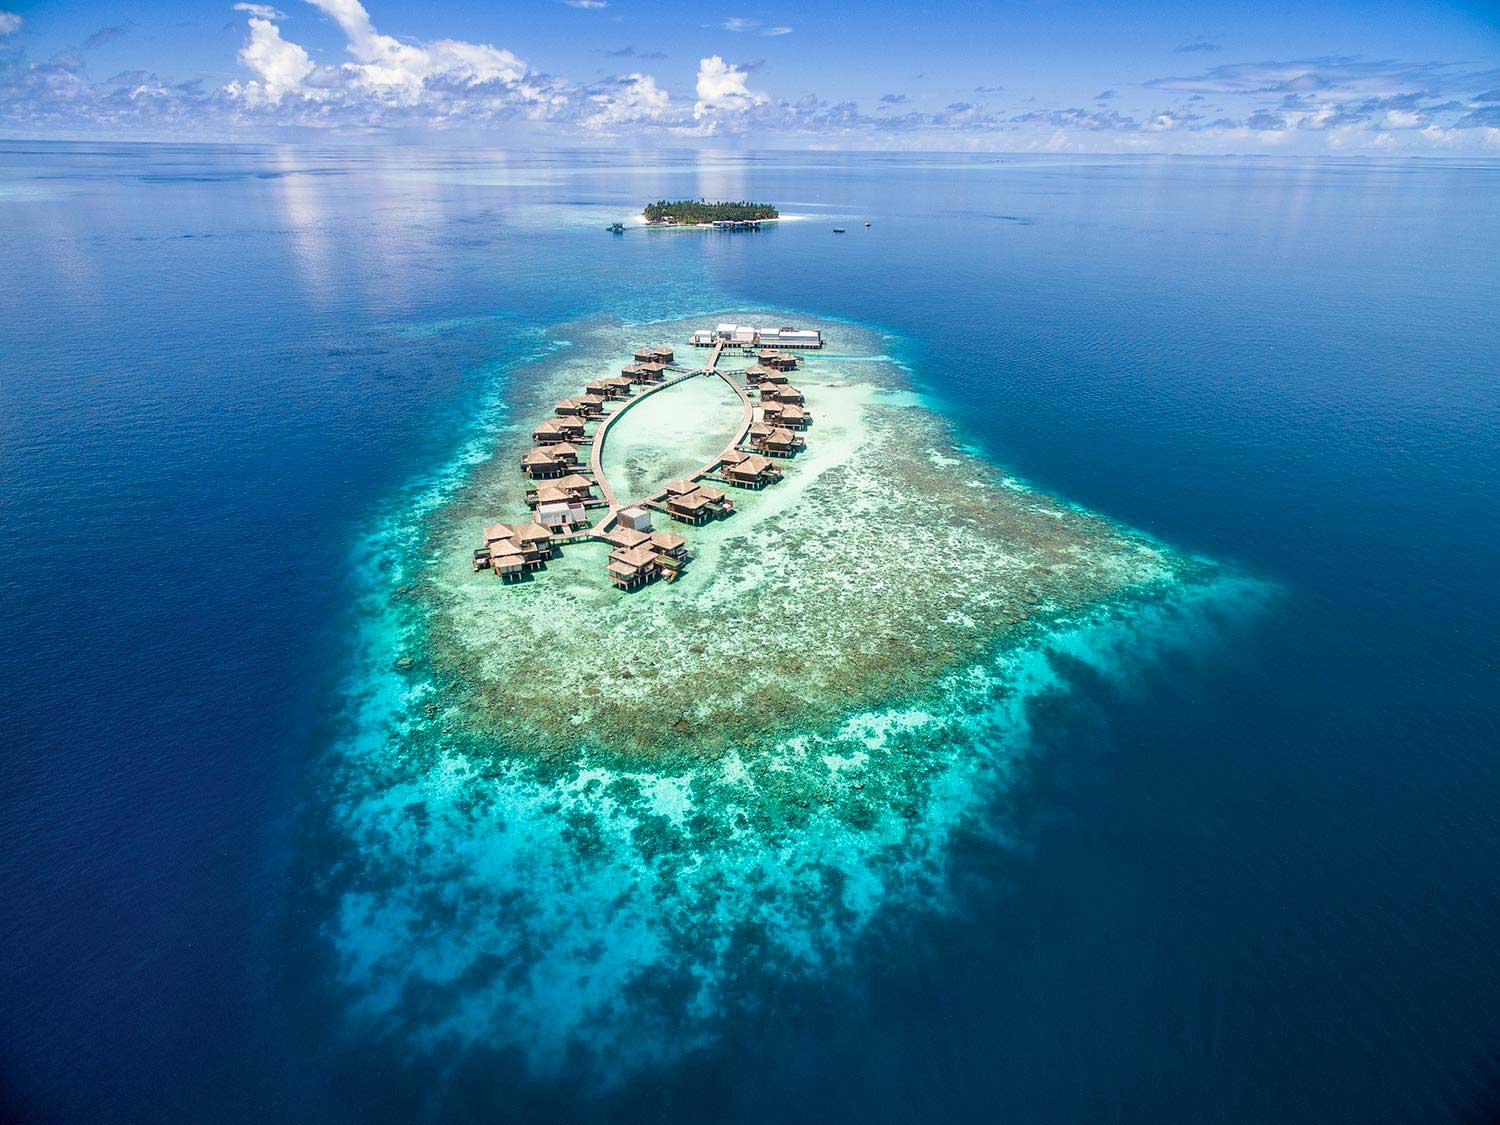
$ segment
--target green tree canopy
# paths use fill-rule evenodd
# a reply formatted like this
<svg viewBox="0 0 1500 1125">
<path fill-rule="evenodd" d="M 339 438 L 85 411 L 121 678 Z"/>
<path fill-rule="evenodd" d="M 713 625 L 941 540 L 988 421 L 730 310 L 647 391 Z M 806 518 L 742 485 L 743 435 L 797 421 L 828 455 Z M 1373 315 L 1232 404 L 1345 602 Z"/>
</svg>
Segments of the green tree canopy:
<svg viewBox="0 0 1500 1125">
<path fill-rule="evenodd" d="M 742 201 L 736 202 L 710 202 L 701 199 L 670 201 L 662 200 L 646 205 L 644 213 L 648 222 L 660 222 L 673 221 L 680 223 L 693 224 L 717 221 L 739 221 L 773 219 L 778 217 L 778 209 L 772 204 Z"/>
</svg>

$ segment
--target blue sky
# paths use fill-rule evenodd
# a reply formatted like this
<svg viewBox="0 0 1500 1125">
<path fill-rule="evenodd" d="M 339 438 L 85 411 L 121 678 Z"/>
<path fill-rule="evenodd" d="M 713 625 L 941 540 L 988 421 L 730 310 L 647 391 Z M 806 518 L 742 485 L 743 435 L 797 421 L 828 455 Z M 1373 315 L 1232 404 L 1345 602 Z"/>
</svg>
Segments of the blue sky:
<svg viewBox="0 0 1500 1125">
<path fill-rule="evenodd" d="M 94 3 L 22 3 L 0 8 L 0 134 L 17 137 L 255 140 L 419 140 L 505 144 L 692 144 L 704 138 L 744 146 L 1022 151 L 1500 155 L 1500 5 L 1423 2 L 1113 3 L 1066 0 L 852 5 L 771 0 L 751 6 L 624 0 L 300 0 L 169 3 L 162 0 L 106 0 Z"/>
</svg>

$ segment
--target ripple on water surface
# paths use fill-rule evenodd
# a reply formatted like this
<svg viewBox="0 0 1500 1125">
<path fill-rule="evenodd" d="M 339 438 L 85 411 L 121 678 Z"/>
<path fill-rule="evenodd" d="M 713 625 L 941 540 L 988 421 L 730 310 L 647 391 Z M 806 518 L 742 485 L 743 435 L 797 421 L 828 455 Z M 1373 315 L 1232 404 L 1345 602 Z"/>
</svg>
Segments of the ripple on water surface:
<svg viewBox="0 0 1500 1125">
<path fill-rule="evenodd" d="M 848 959 L 861 932 L 888 906 L 942 908 L 941 867 L 955 830 L 976 827 L 1026 749 L 1028 700 L 1063 687 L 1048 656 L 1058 650 L 1114 674 L 1158 646 L 1182 644 L 1214 607 L 1253 601 L 1255 587 L 1108 521 L 1024 487 L 957 446 L 946 423 L 924 407 L 875 331 L 830 324 L 830 348 L 795 374 L 815 421 L 784 482 L 762 493 L 737 493 L 734 518 L 686 533 L 695 558 L 683 580 L 626 595 L 604 582 L 602 546 L 579 546 L 534 581 L 510 587 L 468 569 L 468 553 L 484 523 L 522 516 L 515 465 L 533 422 L 555 398 L 617 369 L 633 345 L 681 340 L 696 322 L 561 329 L 574 346 L 513 379 L 493 430 L 460 454 L 417 504 L 395 513 L 375 538 L 395 565 L 373 582 L 350 736 L 335 760 L 328 801 L 334 825 L 361 858 L 337 885 L 328 923 L 350 1009 L 427 1057 L 461 1058 L 470 1047 L 518 1052 L 538 1076 L 589 1060 L 601 1084 L 713 1041 L 731 987 L 742 991 L 746 973 L 820 973 Z M 738 403 L 723 384 L 697 379 L 638 406 L 611 437 L 608 468 L 617 490 L 634 496 L 703 462 L 733 429 Z M 650 461 L 654 451 L 684 461 L 682 470 Z"/>
</svg>

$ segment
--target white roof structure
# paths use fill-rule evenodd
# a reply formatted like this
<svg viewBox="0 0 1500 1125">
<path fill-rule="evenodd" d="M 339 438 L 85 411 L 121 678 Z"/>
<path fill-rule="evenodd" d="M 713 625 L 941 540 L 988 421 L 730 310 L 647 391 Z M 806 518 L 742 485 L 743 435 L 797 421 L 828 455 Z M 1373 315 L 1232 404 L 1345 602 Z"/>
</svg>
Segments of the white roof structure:
<svg viewBox="0 0 1500 1125">
<path fill-rule="evenodd" d="M 567 523 L 583 523 L 585 510 L 581 504 L 564 502 L 541 503 L 536 510 L 539 522 L 544 526 L 551 527 Z"/>
<path fill-rule="evenodd" d="M 710 343 L 717 340 L 722 340 L 739 345 L 780 345 L 817 348 L 822 346 L 821 332 L 816 329 L 803 329 L 792 326 L 770 327 L 759 327 L 722 322 L 715 326 L 713 330 L 701 329 L 694 332 L 692 336 L 693 343 Z"/>
<path fill-rule="evenodd" d="M 623 526 L 640 531 L 651 531 L 651 519 L 650 514 L 646 509 L 636 506 L 632 506 L 620 510 L 618 517 L 619 521 Z"/>
</svg>

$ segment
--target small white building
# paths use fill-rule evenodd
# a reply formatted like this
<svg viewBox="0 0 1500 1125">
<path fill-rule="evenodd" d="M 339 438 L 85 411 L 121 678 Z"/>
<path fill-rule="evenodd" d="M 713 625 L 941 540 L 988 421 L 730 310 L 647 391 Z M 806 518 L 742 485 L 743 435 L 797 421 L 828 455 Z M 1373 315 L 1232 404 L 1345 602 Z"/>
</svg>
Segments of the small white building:
<svg viewBox="0 0 1500 1125">
<path fill-rule="evenodd" d="M 587 520 L 583 504 L 575 502 L 554 501 L 540 504 L 536 509 L 537 521 L 550 530 L 569 529 L 585 524 Z"/>
<path fill-rule="evenodd" d="M 823 343 L 820 330 L 802 329 L 790 326 L 762 327 L 757 330 L 757 343 L 762 346 L 810 348 L 821 348 Z"/>
<path fill-rule="evenodd" d="M 646 532 L 651 532 L 651 517 L 649 512 L 643 507 L 633 506 L 619 510 L 618 521 L 620 525 L 637 531 Z"/>
</svg>

